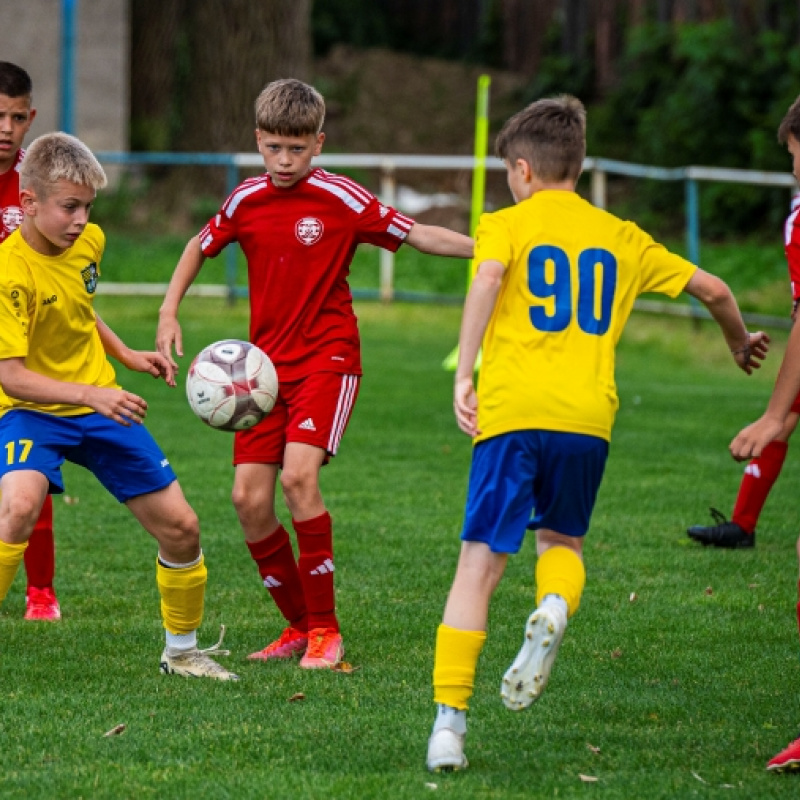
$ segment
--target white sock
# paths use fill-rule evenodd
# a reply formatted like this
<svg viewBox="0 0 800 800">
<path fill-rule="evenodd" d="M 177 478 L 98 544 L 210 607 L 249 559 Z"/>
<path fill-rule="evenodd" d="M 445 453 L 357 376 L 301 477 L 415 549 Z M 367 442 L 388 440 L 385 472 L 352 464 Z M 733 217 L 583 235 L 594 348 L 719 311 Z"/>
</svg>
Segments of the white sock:
<svg viewBox="0 0 800 800">
<path fill-rule="evenodd" d="M 568 605 L 565 599 L 559 595 L 555 594 L 548 594 L 543 598 L 539 608 L 556 611 L 565 621 L 568 619 Z"/>
<path fill-rule="evenodd" d="M 437 704 L 437 713 L 433 728 L 433 733 L 442 728 L 447 728 L 462 736 L 466 734 L 466 710 L 461 710 L 442 704 Z"/>
<path fill-rule="evenodd" d="M 166 630 L 166 643 L 168 648 L 173 651 L 186 651 L 191 650 L 197 647 L 197 631 L 195 630 L 185 634 L 174 634 Z"/>
</svg>

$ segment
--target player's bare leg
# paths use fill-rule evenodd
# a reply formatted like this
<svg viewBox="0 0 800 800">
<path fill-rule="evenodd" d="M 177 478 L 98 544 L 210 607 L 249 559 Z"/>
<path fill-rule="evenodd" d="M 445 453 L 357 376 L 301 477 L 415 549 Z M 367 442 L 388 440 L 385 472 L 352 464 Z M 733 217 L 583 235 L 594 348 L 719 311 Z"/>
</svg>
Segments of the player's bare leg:
<svg viewBox="0 0 800 800">
<path fill-rule="evenodd" d="M 181 675 L 187 677 L 207 677 L 219 680 L 238 680 L 238 676 L 219 665 L 209 654 L 228 655 L 229 651 L 220 649 L 224 633 L 224 625 L 219 641 L 212 648 L 199 649 L 197 645 L 197 631 L 202 621 L 205 589 L 207 576 L 200 544 L 200 531 L 197 516 L 186 500 L 178 483 L 174 481 L 166 488 L 131 499 L 126 504 L 142 525 L 158 542 L 157 579 L 166 634 L 166 646 L 162 654 L 160 668 L 163 673 Z"/>
<path fill-rule="evenodd" d="M 27 543 L 48 490 L 48 478 L 41 473 L 31 470 L 20 470 L 7 473 L 0 480 L 0 604 L 4 600 L 17 572 L 24 555 Z"/>
<path fill-rule="evenodd" d="M 547 682 L 567 625 L 568 617 L 577 607 L 585 580 L 585 574 L 582 562 L 583 537 L 568 536 L 546 529 L 539 529 L 537 533 L 537 607 L 526 621 L 523 644 L 516 658 L 504 675 L 501 686 L 501 696 L 507 708 L 517 711 L 525 709 L 541 697 Z"/>
<path fill-rule="evenodd" d="M 299 555 L 298 568 L 308 611 L 308 647 L 300 662 L 300 667 L 306 669 L 329 669 L 335 667 L 344 657 L 344 647 L 335 610 L 333 545 L 332 540 L 332 522 L 324 503 L 319 487 L 319 473 L 327 455 L 325 449 L 304 443 L 291 442 L 286 445 L 280 480 L 286 502 L 292 515 L 292 521 L 297 537 Z"/>
<path fill-rule="evenodd" d="M 446 604 L 442 622 L 437 632 L 434 668 L 434 698 L 437 708 L 436 715 L 429 741 L 426 762 L 428 769 L 434 772 L 460 770 L 469 766 L 464 749 L 467 726 L 467 704 L 472 692 L 479 654 L 485 641 L 489 603 L 506 567 L 508 555 L 500 553 L 493 553 L 485 543 L 463 541 L 455 576 Z"/>
<path fill-rule="evenodd" d="M 258 568 L 263 584 L 288 623 L 280 635 L 261 650 L 251 653 L 248 659 L 263 661 L 291 658 L 305 654 L 308 640 L 307 614 L 301 579 L 288 533 L 277 517 L 275 509 L 275 492 L 279 469 L 277 464 L 246 463 L 237 465 L 232 496 L 248 549 Z"/>
</svg>

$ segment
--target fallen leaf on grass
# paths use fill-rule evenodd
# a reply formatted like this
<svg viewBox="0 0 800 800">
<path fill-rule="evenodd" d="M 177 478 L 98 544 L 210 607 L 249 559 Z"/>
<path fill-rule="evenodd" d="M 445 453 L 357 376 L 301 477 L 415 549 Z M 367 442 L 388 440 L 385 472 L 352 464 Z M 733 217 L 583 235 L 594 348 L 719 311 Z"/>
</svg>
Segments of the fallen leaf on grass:
<svg viewBox="0 0 800 800">
<path fill-rule="evenodd" d="M 288 697 L 288 702 L 292 702 L 305 700 L 306 698 L 305 693 L 300 692 L 293 694 L 289 699 Z"/>
<path fill-rule="evenodd" d="M 70 496 L 65 494 L 63 497 L 63 502 L 68 505 L 74 505 L 79 503 L 79 498 Z"/>
<path fill-rule="evenodd" d="M 638 599 L 638 595 L 634 592 L 632 592 L 629 597 L 629 602 L 634 602 Z"/>
<path fill-rule="evenodd" d="M 707 784 L 707 781 L 703 779 L 700 775 L 693 771 L 691 771 L 692 776 L 702 783 Z"/>
<path fill-rule="evenodd" d="M 350 674 L 361 668 L 346 662 L 339 662 L 331 668 L 332 671 L 339 672 L 346 674 Z"/>
<path fill-rule="evenodd" d="M 111 729 L 105 732 L 104 737 L 108 737 L 121 734 L 126 730 L 126 724 L 122 723 L 115 726 Z"/>
<path fill-rule="evenodd" d="M 592 744 L 588 743 L 587 742 L 587 747 L 592 753 L 596 754 L 600 754 L 601 751 L 599 747 L 593 746 Z"/>
<path fill-rule="evenodd" d="M 616 659 L 622 657 L 622 650 L 619 648 L 617 648 L 611 652 L 611 657 L 612 659 Z"/>
<path fill-rule="evenodd" d="M 594 776 L 579 774 L 579 777 L 582 782 L 589 783 L 594 782 L 598 782 L 598 777 Z"/>
<path fill-rule="evenodd" d="M 425 782 L 425 787 L 432 790 L 436 790 L 438 787 L 437 783 Z"/>
<path fill-rule="evenodd" d="M 706 587 L 705 592 L 706 595 L 712 595 L 713 593 L 713 589 L 711 586 L 707 586 L 709 587 Z"/>
</svg>

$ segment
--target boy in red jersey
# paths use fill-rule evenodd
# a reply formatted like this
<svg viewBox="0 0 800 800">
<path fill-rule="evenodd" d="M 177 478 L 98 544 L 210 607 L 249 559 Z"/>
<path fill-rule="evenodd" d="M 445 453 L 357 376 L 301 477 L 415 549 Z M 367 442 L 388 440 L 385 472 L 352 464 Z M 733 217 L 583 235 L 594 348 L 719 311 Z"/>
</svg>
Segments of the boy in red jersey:
<svg viewBox="0 0 800 800">
<path fill-rule="evenodd" d="M 334 668 L 345 653 L 334 603 L 332 523 L 319 489 L 319 470 L 336 452 L 358 396 L 361 373 L 360 342 L 347 276 L 357 244 L 370 243 L 395 252 L 404 241 L 424 253 L 471 258 L 473 239 L 441 227 L 421 225 L 381 202 L 355 181 L 311 166 L 323 145 L 324 100 L 314 88 L 296 79 L 272 81 L 256 99 L 256 140 L 266 168 L 264 175 L 244 181 L 229 197 L 218 214 L 188 244 L 174 272 L 161 309 L 156 342 L 159 351 L 172 361 L 172 347 L 183 356 L 180 326 L 177 317 L 180 302 L 207 257 L 216 256 L 224 246 L 237 240 L 247 257 L 251 313 L 250 341 L 262 348 L 274 362 L 281 385 L 276 407 L 259 426 L 235 434 L 233 500 L 248 547 L 265 585 L 288 624 L 278 639 L 249 658 L 261 660 L 284 659 L 302 653 L 301 668 Z M 274 509 L 278 476 L 297 538 L 299 558 L 295 560 L 292 544 Z"/>
<path fill-rule="evenodd" d="M 715 508 L 710 509 L 716 523 L 712 526 L 693 526 L 687 529 L 688 536 L 701 544 L 725 548 L 746 548 L 755 546 L 755 536 L 758 519 L 769 495 L 781 472 L 788 450 L 788 442 L 800 419 L 800 394 L 795 399 L 787 416 L 780 434 L 763 449 L 760 456 L 751 460 L 747 465 L 742 478 L 730 521 Z M 800 300 L 800 193 L 792 198 L 790 213 L 784 224 L 784 241 L 793 301 L 791 319 L 795 321 Z"/>
<path fill-rule="evenodd" d="M 32 82 L 27 72 L 15 64 L 0 61 L 0 244 L 21 224 L 23 215 L 20 205 L 19 171 L 24 154 L 22 143 L 37 113 L 32 106 Z M 52 498 L 48 495 L 33 530 L 24 558 L 27 580 L 25 620 L 59 620 L 61 616 L 59 604 L 54 591 L 55 551 L 53 532 L 53 511 Z"/>
<path fill-rule="evenodd" d="M 800 394 L 800 327 L 796 323 L 792 329 L 774 390 L 765 413 L 761 418 L 741 431 L 733 440 L 730 447 L 732 454 L 737 461 L 762 458 L 771 445 L 781 440 L 792 417 L 796 417 L 797 398 Z M 778 131 L 778 141 L 786 145 L 792 158 L 792 171 L 795 178 L 800 182 L 800 95 L 792 104 L 780 124 Z M 797 738 L 767 763 L 767 769 L 773 771 L 800 769 L 800 738 Z M 800 629 L 800 600 L 797 605 L 798 628 Z M 800 559 L 800 537 L 797 543 L 798 558 Z M 800 581 L 797 589 L 800 596 Z"/>
</svg>

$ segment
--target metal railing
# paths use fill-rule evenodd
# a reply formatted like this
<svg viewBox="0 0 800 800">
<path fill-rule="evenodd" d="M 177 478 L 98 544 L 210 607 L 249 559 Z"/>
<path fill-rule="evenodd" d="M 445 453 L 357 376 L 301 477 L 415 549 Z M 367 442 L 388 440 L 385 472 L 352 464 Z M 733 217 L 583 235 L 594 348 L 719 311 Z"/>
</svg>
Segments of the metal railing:
<svg viewBox="0 0 800 800">
<path fill-rule="evenodd" d="M 599 208 L 607 208 L 607 176 L 612 175 L 668 181 L 683 181 L 685 186 L 686 247 L 688 259 L 699 266 L 701 258 L 699 182 L 726 182 L 782 187 L 795 191 L 799 188 L 792 175 L 785 173 L 693 166 L 670 169 L 636 164 L 608 159 L 588 157 L 584 162 L 584 172 L 591 174 L 591 202 Z M 314 159 L 314 165 L 326 168 L 353 168 L 374 169 L 380 172 L 379 197 L 385 205 L 395 206 L 397 194 L 397 173 L 402 170 L 473 171 L 477 160 L 471 156 L 379 154 L 322 154 Z M 241 171 L 245 169 L 263 169 L 263 160 L 258 153 L 146 153 L 100 152 L 96 155 L 102 163 L 123 165 L 168 165 L 219 166 L 225 168 L 228 193 L 232 192 L 241 181 Z M 225 254 L 226 282 L 224 287 L 193 288 L 197 293 L 226 295 L 230 300 L 247 295 L 247 288 L 236 285 L 237 253 L 236 248 L 228 247 Z M 394 254 L 380 249 L 380 270 L 378 291 L 369 294 L 387 302 L 404 297 L 394 287 Z M 505 171 L 502 160 L 490 157 L 485 160 L 486 170 Z M 136 293 L 137 284 L 118 284 L 116 288 L 127 293 Z M 150 289 L 142 289 L 141 293 L 154 294 L 167 287 L 152 284 Z M 103 288 L 109 293 L 115 289 L 107 283 Z"/>
</svg>

